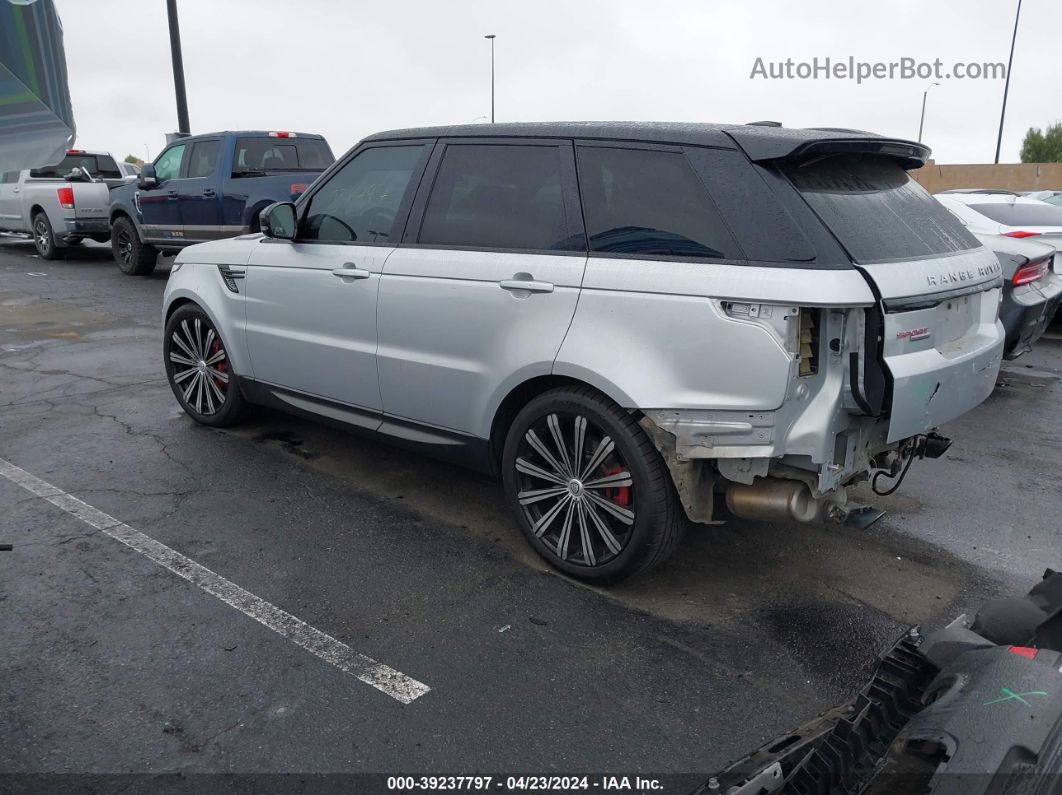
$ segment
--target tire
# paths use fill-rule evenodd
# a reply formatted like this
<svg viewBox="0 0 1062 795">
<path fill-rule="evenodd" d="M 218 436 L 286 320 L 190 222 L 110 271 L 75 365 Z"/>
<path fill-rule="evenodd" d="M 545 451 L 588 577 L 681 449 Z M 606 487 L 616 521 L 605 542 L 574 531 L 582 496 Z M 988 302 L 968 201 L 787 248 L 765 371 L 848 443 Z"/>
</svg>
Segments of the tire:
<svg viewBox="0 0 1062 795">
<path fill-rule="evenodd" d="M 37 252 L 42 259 L 49 260 L 57 260 L 63 258 L 65 253 L 58 245 L 51 224 L 45 212 L 38 212 L 32 218 L 33 239 Z"/>
<path fill-rule="evenodd" d="M 117 266 L 126 275 L 149 275 L 154 271 L 159 251 L 154 247 L 146 244 L 141 241 L 132 220 L 125 216 L 120 216 L 112 223 L 111 232 L 112 252 Z"/>
<path fill-rule="evenodd" d="M 245 412 L 246 404 L 230 365 L 224 341 L 206 313 L 196 304 L 184 304 L 172 314 L 166 324 L 164 342 L 164 356 L 167 379 L 176 398 L 186 413 L 201 424 L 214 427 L 224 427 L 237 423 Z"/>
<path fill-rule="evenodd" d="M 659 565 L 674 552 L 686 527 L 667 467 L 643 430 L 629 413 L 590 387 L 562 387 L 538 395 L 519 412 L 507 434 L 502 461 L 505 495 L 528 542 L 548 564 L 575 578 L 603 585 L 616 582 Z"/>
</svg>

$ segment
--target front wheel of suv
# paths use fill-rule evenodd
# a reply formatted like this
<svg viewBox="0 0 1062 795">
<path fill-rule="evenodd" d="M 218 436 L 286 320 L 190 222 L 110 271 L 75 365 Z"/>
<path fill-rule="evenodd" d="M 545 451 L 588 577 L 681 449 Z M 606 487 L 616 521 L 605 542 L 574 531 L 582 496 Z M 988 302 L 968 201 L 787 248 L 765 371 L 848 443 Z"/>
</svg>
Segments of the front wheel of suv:
<svg viewBox="0 0 1062 795">
<path fill-rule="evenodd" d="M 168 320 L 165 328 L 164 353 L 167 377 L 173 393 L 184 410 L 199 423 L 220 428 L 237 423 L 244 411 L 245 403 L 231 368 L 227 350 L 224 341 L 206 313 L 195 304 L 185 304 L 177 309 Z"/>
<path fill-rule="evenodd" d="M 671 480 L 663 460 L 635 419 L 615 403 L 589 387 L 561 387 L 537 396 L 518 414 L 507 435 L 502 462 L 506 496 L 529 543 L 551 565 L 572 576 L 599 584 L 613 583 L 658 565 L 670 556 L 680 541 L 684 524 Z"/>
</svg>

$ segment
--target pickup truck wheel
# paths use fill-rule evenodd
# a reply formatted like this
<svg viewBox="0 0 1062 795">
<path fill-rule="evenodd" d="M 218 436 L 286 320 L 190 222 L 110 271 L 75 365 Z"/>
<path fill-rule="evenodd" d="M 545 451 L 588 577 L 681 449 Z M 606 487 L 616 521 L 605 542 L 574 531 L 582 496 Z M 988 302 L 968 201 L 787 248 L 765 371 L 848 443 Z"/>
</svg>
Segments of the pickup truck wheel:
<svg viewBox="0 0 1062 795">
<path fill-rule="evenodd" d="M 62 258 L 64 253 L 57 243 L 48 216 L 43 212 L 38 212 L 32 218 L 34 244 L 40 257 L 46 260 L 54 260 Z"/>
<path fill-rule="evenodd" d="M 157 249 L 142 242 L 132 221 L 126 217 L 119 217 L 112 225 L 112 252 L 116 263 L 121 271 L 128 275 L 148 275 L 155 269 L 158 253 Z"/>
<path fill-rule="evenodd" d="M 165 365 L 168 381 L 175 396 L 186 413 L 199 423 L 216 428 L 235 424 L 244 412 L 245 403 L 233 372 L 224 341 L 206 313 L 195 304 L 186 304 L 175 311 L 166 324 L 164 342 Z"/>
<path fill-rule="evenodd" d="M 600 584 L 614 583 L 660 564 L 674 551 L 686 527 L 667 468 L 651 441 L 631 414 L 590 387 L 562 387 L 537 396 L 518 414 L 507 436 L 503 458 L 503 474 L 506 496 L 529 543 L 550 564 L 570 576 Z"/>
</svg>

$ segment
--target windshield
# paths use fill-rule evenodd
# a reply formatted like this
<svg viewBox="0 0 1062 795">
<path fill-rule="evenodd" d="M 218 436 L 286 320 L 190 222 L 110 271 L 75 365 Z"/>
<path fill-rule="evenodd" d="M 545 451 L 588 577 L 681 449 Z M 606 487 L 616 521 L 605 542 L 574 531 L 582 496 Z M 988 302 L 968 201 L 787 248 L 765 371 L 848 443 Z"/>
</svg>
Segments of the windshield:
<svg viewBox="0 0 1062 795">
<path fill-rule="evenodd" d="M 79 153 L 77 154 L 68 154 L 59 164 L 46 166 L 31 170 L 30 176 L 34 178 L 63 178 L 75 168 L 80 167 L 86 169 L 93 178 L 112 179 L 121 179 L 122 174 L 116 161 L 111 156 Z"/>
<path fill-rule="evenodd" d="M 1062 226 L 1062 207 L 1046 204 L 1016 203 L 981 203 L 970 205 L 970 208 L 998 223 L 1010 226 Z"/>
<path fill-rule="evenodd" d="M 891 159 L 872 155 L 844 155 L 785 166 L 784 170 L 799 192 L 847 250 L 854 261 L 865 263 L 946 255 L 979 247 L 978 241 L 898 164 Z"/>
<path fill-rule="evenodd" d="M 233 176 L 242 176 L 258 174 L 289 172 L 320 172 L 333 162 L 334 158 L 328 145 L 322 138 L 286 138 L 256 137 L 237 139 L 233 165 Z"/>
</svg>

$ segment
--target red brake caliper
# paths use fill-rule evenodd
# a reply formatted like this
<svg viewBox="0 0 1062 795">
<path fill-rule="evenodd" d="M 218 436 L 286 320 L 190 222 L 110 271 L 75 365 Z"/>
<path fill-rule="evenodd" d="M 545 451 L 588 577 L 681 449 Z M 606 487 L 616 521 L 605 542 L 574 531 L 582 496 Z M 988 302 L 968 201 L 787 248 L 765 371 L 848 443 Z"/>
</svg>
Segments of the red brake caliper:
<svg viewBox="0 0 1062 795">
<path fill-rule="evenodd" d="M 220 372 L 228 374 L 228 362 L 226 357 L 212 366 Z M 212 344 L 209 358 L 222 350 L 222 345 L 220 340 L 215 340 Z M 224 391 L 228 385 L 216 377 L 213 378 L 218 387 Z"/>
<path fill-rule="evenodd" d="M 618 505 L 626 507 L 630 505 L 631 501 L 631 486 L 624 486 L 605 490 L 605 496 Z M 608 469 L 604 475 L 610 475 L 617 474 L 624 471 L 623 467 L 617 465 Z"/>
</svg>

